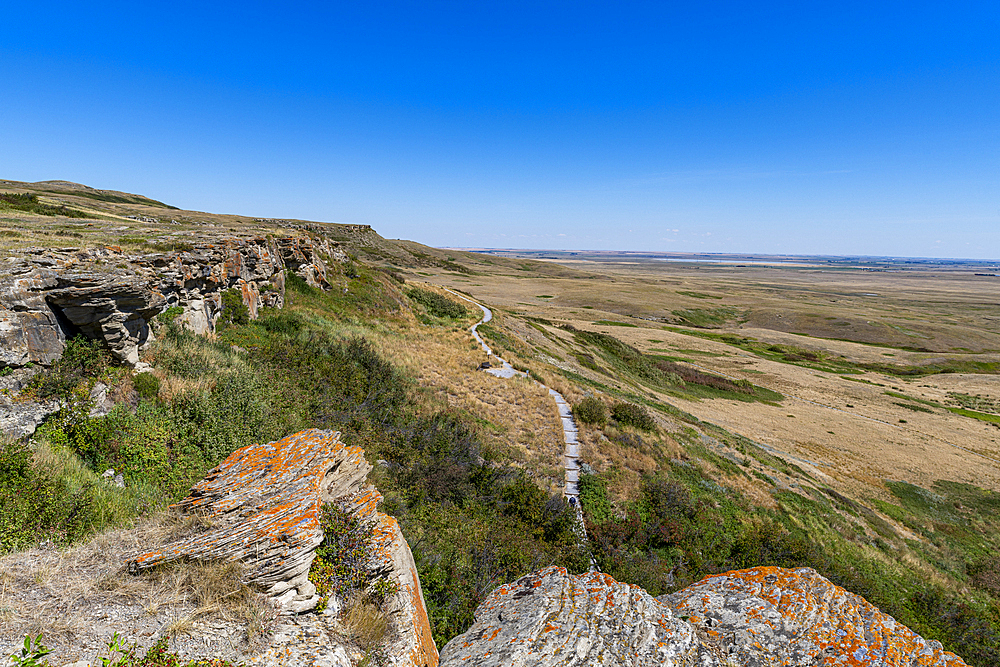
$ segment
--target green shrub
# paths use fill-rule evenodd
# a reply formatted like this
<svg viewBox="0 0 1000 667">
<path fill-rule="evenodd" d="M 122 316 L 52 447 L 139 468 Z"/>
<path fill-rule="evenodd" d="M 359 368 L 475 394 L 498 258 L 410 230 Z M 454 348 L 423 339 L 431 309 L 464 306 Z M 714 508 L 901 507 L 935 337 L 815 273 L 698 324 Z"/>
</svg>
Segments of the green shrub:
<svg viewBox="0 0 1000 667">
<path fill-rule="evenodd" d="M 584 474 L 579 477 L 578 487 L 581 506 L 591 520 L 597 523 L 603 523 L 611 519 L 611 505 L 607 495 L 606 482 L 597 475 L 589 474 Z"/>
<path fill-rule="evenodd" d="M 369 567 L 375 546 L 374 541 L 374 524 L 365 524 L 356 516 L 332 503 L 326 503 L 322 509 L 321 524 L 324 535 L 323 541 L 316 551 L 316 556 L 310 568 L 309 579 L 316 585 L 318 594 L 323 598 L 318 608 L 321 612 L 333 594 L 343 602 L 354 594 L 360 594 L 371 588 L 369 597 L 380 604 L 396 593 L 397 587 L 391 580 L 375 577 Z"/>
<path fill-rule="evenodd" d="M 148 372 L 144 372 L 136 375 L 133 379 L 133 385 L 137 393 L 143 398 L 148 400 L 152 400 L 156 398 L 158 394 L 160 386 L 160 380 L 154 375 Z"/>
<path fill-rule="evenodd" d="M 232 288 L 222 292 L 222 310 L 217 321 L 218 325 L 244 325 L 250 322 L 250 315 L 248 307 L 244 304 L 242 292 L 238 289 Z"/>
<path fill-rule="evenodd" d="M 35 376 L 28 388 L 32 392 L 39 398 L 56 398 L 68 399 L 71 393 L 83 380 L 99 376 L 113 364 L 109 350 L 103 341 L 91 340 L 81 334 L 67 341 L 62 356 L 46 371 Z"/>
<path fill-rule="evenodd" d="M 157 316 L 155 319 L 165 325 L 171 325 L 177 318 L 183 314 L 184 310 L 181 306 L 171 306 Z"/>
<path fill-rule="evenodd" d="M 60 546 L 72 543 L 101 528 L 113 525 L 149 509 L 150 505 L 138 489 L 120 489 L 103 481 L 91 470 L 85 467 L 72 453 L 41 441 L 33 453 L 23 442 L 0 442 L 0 553 L 23 549 L 48 538 Z"/>
<path fill-rule="evenodd" d="M 407 296 L 412 300 L 424 306 L 428 313 L 436 317 L 441 317 L 459 318 L 467 316 L 467 310 L 464 306 L 449 298 L 435 292 L 420 288 L 412 288 L 407 292 Z"/>
<path fill-rule="evenodd" d="M 651 431 L 656 429 L 656 423 L 644 407 L 632 403 L 624 402 L 617 402 L 612 406 L 611 411 L 612 417 L 621 424 L 635 427 L 641 430 Z"/>
<path fill-rule="evenodd" d="M 299 294 L 306 295 L 316 295 L 322 291 L 310 285 L 302 278 L 291 270 L 286 268 L 285 275 L 285 285 L 287 289 Z"/>
<path fill-rule="evenodd" d="M 64 216 L 74 218 L 93 218 L 94 216 L 69 208 L 64 205 L 54 206 L 40 202 L 37 194 L 25 193 L 21 194 L 9 193 L 0 193 L 0 209 L 5 208 L 24 211 L 47 216 Z"/>
<path fill-rule="evenodd" d="M 604 402 L 597 398 L 592 396 L 587 396 L 572 408 L 573 415 L 578 421 L 589 424 L 604 425 L 608 417 L 608 409 Z"/>
</svg>

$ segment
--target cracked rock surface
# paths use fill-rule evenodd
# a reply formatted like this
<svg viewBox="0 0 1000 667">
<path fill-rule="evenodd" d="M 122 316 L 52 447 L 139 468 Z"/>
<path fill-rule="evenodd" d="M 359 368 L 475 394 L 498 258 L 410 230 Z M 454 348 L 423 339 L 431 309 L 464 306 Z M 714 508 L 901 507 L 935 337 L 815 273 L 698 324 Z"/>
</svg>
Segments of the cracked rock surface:
<svg viewBox="0 0 1000 667">
<path fill-rule="evenodd" d="M 474 626 L 445 646 L 441 653 L 442 667 L 532 667 L 600 665 L 630 667 L 650 665 L 714 667 L 840 666 L 859 667 L 967 667 L 962 659 L 944 650 L 938 642 L 926 640 L 858 596 L 835 585 L 811 569 L 754 568 L 712 576 L 671 595 L 653 598 L 640 588 L 620 583 L 598 572 L 571 576 L 562 568 L 550 567 L 494 590 L 476 612 Z"/>
</svg>

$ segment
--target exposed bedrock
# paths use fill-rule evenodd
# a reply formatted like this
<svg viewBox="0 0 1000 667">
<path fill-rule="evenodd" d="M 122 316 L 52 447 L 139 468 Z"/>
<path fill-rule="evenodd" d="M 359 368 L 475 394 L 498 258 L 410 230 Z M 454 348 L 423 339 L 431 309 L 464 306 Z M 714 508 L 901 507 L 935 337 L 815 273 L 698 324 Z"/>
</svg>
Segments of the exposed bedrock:
<svg viewBox="0 0 1000 667">
<path fill-rule="evenodd" d="M 386 651 L 396 665 L 437 665 L 437 651 L 433 641 L 415 563 L 396 520 L 375 509 L 382 497 L 365 479 L 371 468 L 360 448 L 342 445 L 338 433 L 310 429 L 271 443 L 254 445 L 237 450 L 212 471 L 173 509 L 183 514 L 198 514 L 208 519 L 211 529 L 153 552 L 138 555 L 127 563 L 133 573 L 176 560 L 241 561 L 246 568 L 246 580 L 263 588 L 286 613 L 301 613 L 315 608 L 320 599 L 307 574 L 323 537 L 320 521 L 322 504 L 333 501 L 375 526 L 375 548 L 369 562 L 369 571 L 395 581 L 399 592 L 387 602 L 396 637 Z"/>
<path fill-rule="evenodd" d="M 441 652 L 442 667 L 613 665 L 636 667 L 650 665 L 714 667 L 831 666 L 872 667 L 964 667 L 966 663 L 934 641 L 926 640 L 861 598 L 837 586 L 807 567 L 794 570 L 763 567 L 714 575 L 675 594 L 654 599 L 639 588 L 620 583 L 603 574 L 570 575 L 561 568 L 550 567 L 495 590 L 477 610 L 474 624 L 467 632 L 452 640 Z"/>
<path fill-rule="evenodd" d="M 189 251 L 131 255 L 114 246 L 96 248 L 26 249 L 0 265 L 0 366 L 21 367 L 31 362 L 48 365 L 61 355 L 66 338 L 79 334 L 106 341 L 118 360 L 134 365 L 143 346 L 150 342 L 149 321 L 171 305 L 182 308 L 181 321 L 196 333 L 211 333 L 222 307 L 222 291 L 237 288 L 253 318 L 263 306 L 282 307 L 284 296 L 284 270 L 288 267 L 312 286 L 328 288 L 328 262 L 346 262 L 347 256 L 337 242 L 307 237 L 230 239 L 194 244 Z"/>
</svg>

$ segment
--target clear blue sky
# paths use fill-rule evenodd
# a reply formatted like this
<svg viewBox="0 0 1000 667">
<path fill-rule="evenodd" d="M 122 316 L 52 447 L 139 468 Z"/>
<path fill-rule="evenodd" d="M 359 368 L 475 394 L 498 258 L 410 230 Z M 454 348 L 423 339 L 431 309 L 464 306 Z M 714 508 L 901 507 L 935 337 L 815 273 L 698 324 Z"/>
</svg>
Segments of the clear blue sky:
<svg viewBox="0 0 1000 667">
<path fill-rule="evenodd" d="M 689 2 L 627 3 L 369 2 L 360 3 L 62 2 L 4 3 L 0 39 L 0 178 L 23 180 L 67 179 L 102 188 L 139 192 L 181 207 L 218 212 L 372 224 L 381 234 L 442 246 L 768 252 L 1000 258 L 1000 2 Z"/>
</svg>

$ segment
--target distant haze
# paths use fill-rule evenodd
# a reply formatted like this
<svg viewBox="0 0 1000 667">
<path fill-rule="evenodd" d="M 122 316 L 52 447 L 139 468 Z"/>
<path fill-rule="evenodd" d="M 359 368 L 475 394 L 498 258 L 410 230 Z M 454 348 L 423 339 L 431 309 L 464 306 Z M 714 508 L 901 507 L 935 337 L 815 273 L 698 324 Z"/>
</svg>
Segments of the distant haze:
<svg viewBox="0 0 1000 667">
<path fill-rule="evenodd" d="M 960 3 L 377 3 L 44 3 L 44 17 L 32 2 L 7 6 L 0 58 L 5 84 L 0 113 L 0 177 L 26 181 L 61 179 L 143 194 L 182 208 L 251 215 L 372 224 L 381 234 L 439 246 L 990 258 L 1000 253 L 1000 3 Z"/>
</svg>

